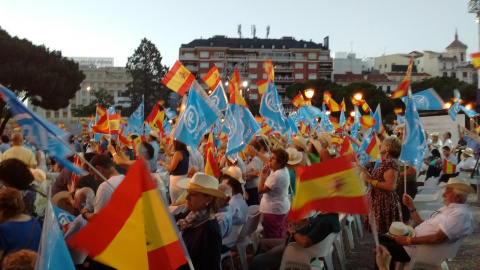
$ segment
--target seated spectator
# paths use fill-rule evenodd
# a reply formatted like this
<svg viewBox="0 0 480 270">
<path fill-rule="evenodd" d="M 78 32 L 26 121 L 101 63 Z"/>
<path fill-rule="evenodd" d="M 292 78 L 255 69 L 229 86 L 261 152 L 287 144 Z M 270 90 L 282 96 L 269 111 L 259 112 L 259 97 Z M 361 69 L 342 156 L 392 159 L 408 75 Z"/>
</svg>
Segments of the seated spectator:
<svg viewBox="0 0 480 270">
<path fill-rule="evenodd" d="M 454 165 L 457 165 L 457 158 L 453 155 L 451 154 L 451 150 L 448 146 L 444 146 L 442 149 L 444 157 L 444 160 L 447 160 Z M 454 172 L 448 172 L 444 167 L 441 176 L 440 174 L 439 182 L 446 182 L 451 178 L 457 176 L 457 174 L 454 170 Z"/>
<path fill-rule="evenodd" d="M 28 249 L 34 251 L 38 250 L 41 234 L 41 230 L 39 222 L 34 218 L 28 215 L 24 214 L 25 206 L 22 199 L 22 194 L 16 189 L 7 187 L 0 190 L 0 260 L 7 255 L 13 252 L 23 249 Z"/>
<path fill-rule="evenodd" d="M 222 239 L 227 237 L 231 234 L 233 224 L 232 223 L 232 213 L 229 205 L 229 201 L 232 195 L 232 192 L 229 186 L 225 184 L 219 184 L 218 189 L 226 194 L 226 197 L 222 198 L 218 198 L 219 210 L 215 215 L 221 229 Z"/>
<path fill-rule="evenodd" d="M 323 214 L 319 214 L 307 222 L 306 225 L 297 230 L 290 226 L 287 229 L 288 235 L 287 242 L 296 242 L 304 248 L 308 248 L 322 241 L 331 233 L 336 233 L 340 231 L 339 215 L 336 213 L 327 213 Z M 259 247 L 259 254 L 254 257 L 252 263 L 252 269 L 279 269 L 284 251 L 286 246 L 285 239 L 261 239 Z"/>
<path fill-rule="evenodd" d="M 458 173 L 462 172 L 466 173 L 470 173 L 474 170 L 476 163 L 476 161 L 474 157 L 474 153 L 472 149 L 470 148 L 466 148 L 463 152 L 461 158 L 461 160 L 456 167 L 456 172 Z"/>
<path fill-rule="evenodd" d="M 85 207 L 92 213 L 94 209 L 93 206 L 94 198 L 95 200 L 95 195 L 92 189 L 88 187 L 83 187 L 85 188 L 78 189 L 75 193 L 73 205 L 80 213 Z M 66 241 L 75 235 L 87 224 L 87 220 L 82 217 L 82 215 L 78 215 L 73 222 L 69 223 L 64 237 Z"/>
<path fill-rule="evenodd" d="M 240 170 L 236 167 L 231 167 L 227 170 L 223 170 L 224 174 L 220 178 L 222 184 L 226 184 L 230 187 L 232 191 L 232 195 L 229 202 L 229 205 L 231 209 L 233 225 L 245 224 L 247 220 L 248 212 L 248 206 L 246 202 L 243 197 L 243 192 L 241 180 L 240 174 L 241 174 Z M 231 172 L 235 171 L 237 172 L 235 174 L 225 173 L 227 172 Z"/>
<path fill-rule="evenodd" d="M 37 252 L 25 249 L 24 249 L 17 251 L 10 254 L 3 259 L 2 266 L 2 270 L 33 270 L 35 269 L 35 265 L 37 258 Z"/>
<path fill-rule="evenodd" d="M 425 160 L 425 161 L 428 165 L 428 170 L 427 168 L 425 180 L 429 179 L 431 177 L 438 177 L 440 174 L 442 170 L 442 161 L 440 153 L 438 149 L 432 149 L 430 158 Z"/>
<path fill-rule="evenodd" d="M 3 153 L 7 151 L 11 147 L 9 143 L 10 140 L 8 136 L 4 134 L 0 136 L 1 143 L 0 146 L 0 152 Z"/>
<path fill-rule="evenodd" d="M 76 188 L 77 190 L 82 188 L 87 187 L 92 189 L 95 194 L 100 184 L 100 182 L 96 181 L 94 176 L 90 173 L 89 172 L 89 167 L 86 163 L 82 163 L 82 167 L 87 173 L 82 175 L 79 179 L 77 183 Z M 97 155 L 98 154 L 92 153 L 85 153 L 84 155 L 84 159 L 88 162 L 90 162 L 93 157 Z"/>
<path fill-rule="evenodd" d="M 447 183 L 440 184 L 447 189 L 443 195 L 445 206 L 436 211 L 430 218 L 424 221 L 418 213 L 411 197 L 404 194 L 403 201 L 410 211 L 415 225 L 415 237 L 384 235 L 380 237 L 380 244 L 384 245 L 388 250 L 392 257 L 392 261 L 390 265 L 390 269 L 395 269 L 394 262 L 409 262 L 417 246 L 421 244 L 440 244 L 448 241 L 453 242 L 472 233 L 474 228 L 472 218 L 466 201 L 469 193 L 475 193 L 474 189 L 464 180 L 451 178 Z"/>
</svg>

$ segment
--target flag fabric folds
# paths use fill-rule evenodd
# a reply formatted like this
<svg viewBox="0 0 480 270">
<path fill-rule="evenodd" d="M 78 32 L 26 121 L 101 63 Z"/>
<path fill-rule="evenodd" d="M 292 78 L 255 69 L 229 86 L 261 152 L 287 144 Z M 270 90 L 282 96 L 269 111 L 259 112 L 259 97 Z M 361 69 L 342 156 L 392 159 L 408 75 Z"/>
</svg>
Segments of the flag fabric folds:
<svg viewBox="0 0 480 270">
<path fill-rule="evenodd" d="M 472 63 L 473 65 L 477 70 L 480 69 L 480 52 L 475 53 L 471 54 L 472 59 Z"/>
<path fill-rule="evenodd" d="M 261 129 L 251 113 L 246 107 L 236 104 L 230 104 L 230 109 L 227 109 L 225 116 L 225 122 L 222 131 L 228 134 L 228 140 L 226 154 L 228 156 L 240 152 L 250 140 L 255 133 Z"/>
<path fill-rule="evenodd" d="M 331 98 L 331 93 L 327 91 L 325 91 L 324 94 L 324 103 L 328 106 L 330 111 L 334 112 L 342 110 L 342 108 L 336 101 Z"/>
<path fill-rule="evenodd" d="M 264 80 L 257 81 L 257 87 L 259 95 L 263 95 L 264 93 L 267 89 L 268 85 L 268 78 L 266 79 L 262 79 Z"/>
<path fill-rule="evenodd" d="M 248 107 L 245 100 L 241 94 L 238 88 L 234 87 L 235 83 L 230 80 L 229 86 L 229 90 L 228 91 L 230 95 L 230 98 L 229 103 L 234 104 L 236 104 Z"/>
<path fill-rule="evenodd" d="M 142 97 L 142 101 L 141 103 L 128 119 L 128 127 L 129 131 L 133 133 L 141 134 L 143 133 L 144 117 L 144 100 Z"/>
<path fill-rule="evenodd" d="M 92 132 L 108 134 L 109 133 L 108 114 L 107 110 L 99 105 L 97 105 L 96 110 L 96 115 L 98 118 L 98 120 L 96 119 L 95 125 L 91 127 Z"/>
<path fill-rule="evenodd" d="M 367 101 L 363 101 L 362 105 L 361 106 L 365 113 L 369 113 L 370 112 L 370 108 L 366 102 Z"/>
<path fill-rule="evenodd" d="M 168 73 L 164 77 L 161 82 L 163 84 L 173 91 L 180 95 L 184 95 L 186 91 L 190 88 L 196 77 L 189 71 L 177 60 Z"/>
<path fill-rule="evenodd" d="M 269 83 L 268 87 L 261 100 L 260 110 L 260 114 L 266 119 L 267 124 L 275 130 L 280 132 L 282 134 L 286 133 L 288 129 L 287 119 L 282 103 L 281 99 L 277 91 L 274 83 Z"/>
<path fill-rule="evenodd" d="M 364 214 L 368 213 L 366 202 L 364 196 L 364 189 L 363 180 L 360 179 L 353 164 L 354 159 L 354 155 L 346 155 L 309 166 L 301 166 L 297 167 L 296 191 L 292 204 L 289 217 L 296 220 L 301 219 L 312 210 L 327 212 L 358 214 Z"/>
<path fill-rule="evenodd" d="M 442 170 L 443 174 L 454 174 L 456 171 L 456 165 L 446 159 L 444 159 L 443 164 L 443 168 Z"/>
<path fill-rule="evenodd" d="M 195 149 L 197 146 L 201 137 L 219 117 L 215 113 L 199 95 L 195 91 L 191 91 L 185 109 L 180 116 L 178 123 L 174 132 L 173 137 L 179 140 Z"/>
<path fill-rule="evenodd" d="M 267 79 L 271 80 L 270 81 L 270 82 L 274 82 L 274 67 L 271 61 L 267 58 L 265 60 L 265 72 L 267 75 Z"/>
<path fill-rule="evenodd" d="M 368 129 L 375 126 L 377 123 L 376 119 L 374 118 L 369 115 L 362 115 L 360 119 L 360 123 L 361 123 L 363 128 L 366 129 Z"/>
<path fill-rule="evenodd" d="M 140 159 L 130 167 L 123 181 L 115 190 L 106 206 L 75 236 L 68 243 L 71 248 L 87 252 L 90 257 L 102 263 L 118 269 L 175 269 L 187 262 L 187 257 L 177 236 L 177 231 L 166 208 L 155 187 L 144 160 Z"/>
<path fill-rule="evenodd" d="M 211 90 L 216 89 L 218 84 L 219 84 L 221 78 L 217 67 L 215 64 L 214 67 L 202 78 L 204 82 L 208 85 Z"/>
<path fill-rule="evenodd" d="M 299 94 L 295 96 L 292 100 L 292 104 L 296 107 L 298 108 L 304 105 L 306 105 L 306 103 L 303 97 L 302 93 L 299 93 Z"/>
<path fill-rule="evenodd" d="M 215 149 L 215 147 L 213 137 L 213 132 L 210 132 L 209 135 L 207 143 L 205 149 L 205 164 L 204 173 L 208 174 L 217 178 L 220 176 L 218 167 L 214 157 Z"/>
<path fill-rule="evenodd" d="M 398 114 L 396 115 L 401 114 L 403 113 L 403 109 L 401 108 L 395 108 L 394 110 L 395 114 Z"/>
<path fill-rule="evenodd" d="M 460 105 L 461 107 L 459 100 L 457 100 L 450 108 L 448 111 L 448 113 L 450 116 L 453 122 L 457 121 L 456 120 L 456 117 L 461 108 Z"/>
<path fill-rule="evenodd" d="M 466 113 L 469 118 L 470 118 L 480 115 L 474 110 L 465 108 L 464 106 L 460 105 L 460 109 Z"/>
<path fill-rule="evenodd" d="M 410 79 L 412 68 L 413 60 L 413 56 L 410 60 L 407 70 L 404 80 L 400 84 L 395 91 L 391 96 L 391 99 L 402 97 L 406 95 L 410 85 Z"/>
<path fill-rule="evenodd" d="M 212 101 L 215 106 L 220 110 L 225 110 L 227 107 L 227 102 L 225 94 L 223 90 L 223 88 L 219 83 L 218 86 L 216 88 L 209 97 Z"/>
<path fill-rule="evenodd" d="M 374 159 L 377 159 L 379 152 L 379 141 L 377 137 L 378 136 L 373 136 L 372 139 L 368 145 L 368 146 L 365 152 L 371 157 Z"/>
<path fill-rule="evenodd" d="M 345 156 L 353 154 L 354 152 L 353 148 L 348 137 L 349 136 L 346 136 L 343 141 L 339 154 L 342 156 Z"/>
<path fill-rule="evenodd" d="M 159 133 L 163 133 L 163 124 L 165 116 L 165 110 L 162 104 L 160 103 L 164 100 L 159 100 L 154 106 L 148 117 L 147 116 L 146 121 L 149 127 L 155 131 Z M 142 132 L 143 133 L 138 133 L 140 134 L 144 133 Z"/>
<path fill-rule="evenodd" d="M 431 89 L 424 90 L 419 92 L 412 95 L 412 97 L 415 103 L 417 110 L 442 110 L 446 107 L 444 102 L 438 94 L 433 88 L 429 88 Z M 401 101 L 405 102 L 405 97 L 401 97 Z"/>
</svg>

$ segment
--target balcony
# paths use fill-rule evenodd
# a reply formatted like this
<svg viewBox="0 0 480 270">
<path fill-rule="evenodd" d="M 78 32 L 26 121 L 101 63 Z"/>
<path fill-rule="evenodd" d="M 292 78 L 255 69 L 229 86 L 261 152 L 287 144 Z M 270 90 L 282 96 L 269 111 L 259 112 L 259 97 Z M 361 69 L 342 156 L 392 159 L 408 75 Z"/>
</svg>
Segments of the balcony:
<svg viewBox="0 0 480 270">
<path fill-rule="evenodd" d="M 293 77 L 289 77 L 275 76 L 275 82 L 294 82 L 294 81 Z"/>
<path fill-rule="evenodd" d="M 197 56 L 181 55 L 179 58 L 180 61 L 197 61 L 198 59 L 198 57 Z"/>
<path fill-rule="evenodd" d="M 277 92 L 280 93 L 285 93 L 286 91 L 286 87 L 276 87 Z"/>
<path fill-rule="evenodd" d="M 187 65 L 184 67 L 191 72 L 196 72 L 198 71 L 198 67 L 197 66 Z"/>
<path fill-rule="evenodd" d="M 293 72 L 294 69 L 293 66 L 282 66 L 276 65 L 275 68 L 275 72 L 281 72 L 279 73 L 286 72 Z"/>
</svg>

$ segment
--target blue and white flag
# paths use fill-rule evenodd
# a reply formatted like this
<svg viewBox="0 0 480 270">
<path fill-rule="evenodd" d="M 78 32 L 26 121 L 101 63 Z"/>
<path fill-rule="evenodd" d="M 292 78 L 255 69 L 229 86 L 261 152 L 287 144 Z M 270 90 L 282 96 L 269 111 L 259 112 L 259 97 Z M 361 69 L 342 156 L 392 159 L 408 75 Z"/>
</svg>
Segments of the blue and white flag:
<svg viewBox="0 0 480 270">
<path fill-rule="evenodd" d="M 289 126 L 289 130 L 288 133 L 291 134 L 297 134 L 299 132 L 298 127 L 296 123 L 296 121 L 295 123 L 292 117 L 291 119 L 290 115 L 287 120 L 288 126 Z"/>
<path fill-rule="evenodd" d="M 363 139 L 357 151 L 359 155 L 359 161 L 363 166 L 367 165 L 365 164 L 372 159 L 370 155 L 367 154 L 366 151 L 373 137 L 373 128 L 369 128 L 364 132 Z"/>
<path fill-rule="evenodd" d="M 142 101 L 141 103 L 128 119 L 128 128 L 131 133 L 142 134 L 143 134 L 144 130 L 144 100 L 142 97 Z"/>
<path fill-rule="evenodd" d="M 381 111 L 380 103 L 379 103 L 375 111 L 372 116 L 376 121 L 376 124 L 372 127 L 373 129 L 374 130 L 379 132 L 382 133 L 384 129 L 382 122 L 382 118 Z"/>
<path fill-rule="evenodd" d="M 50 156 L 56 159 L 60 163 L 65 166 L 71 171 L 73 171 L 77 174 L 83 173 L 83 170 L 75 166 L 64 158 L 65 156 L 75 153 L 59 140 L 61 140 L 68 143 L 68 137 L 71 135 L 57 126 L 41 118 L 32 112 L 16 97 L 15 93 L 2 86 L 0 86 L 1 97 L 8 103 L 12 114 L 21 128 L 25 138 L 34 145 L 36 149 L 42 150 Z"/>
<path fill-rule="evenodd" d="M 64 210 L 55 206 L 53 206 L 54 213 L 56 217 L 58 223 L 60 227 L 72 222 L 75 220 L 75 216 Z"/>
<path fill-rule="evenodd" d="M 320 127 L 326 132 L 329 132 L 334 130 L 334 128 L 330 120 L 328 115 L 324 112 L 326 112 L 325 105 L 325 103 L 322 104 L 322 109 L 324 117 L 322 119 L 320 123 Z"/>
<path fill-rule="evenodd" d="M 40 270 L 64 270 L 75 269 L 71 256 L 65 242 L 63 234 L 56 217 L 50 200 L 47 200 L 47 204 L 45 214 L 45 218 L 41 236 L 39 248 L 36 262 L 35 269 Z"/>
<path fill-rule="evenodd" d="M 346 123 L 346 120 L 345 115 L 343 110 L 341 110 L 339 121 L 340 127 L 343 129 Z"/>
<path fill-rule="evenodd" d="M 245 107 L 241 105 L 235 104 L 229 104 L 230 108 L 226 110 L 225 119 L 225 124 L 222 129 L 223 132 L 227 133 L 228 139 L 226 154 L 228 157 L 241 151 L 251 139 L 256 132 L 260 130 L 260 128 L 258 124 L 249 110 Z"/>
<path fill-rule="evenodd" d="M 399 160 L 409 165 L 413 166 L 416 170 L 417 174 L 420 172 L 420 168 L 423 162 L 424 155 L 426 148 L 426 142 L 424 130 L 422 126 L 418 112 L 415 106 L 415 103 L 411 95 L 407 95 L 406 100 L 405 119 L 404 132 L 401 155 L 400 154 Z"/>
<path fill-rule="evenodd" d="M 165 115 L 168 119 L 172 119 L 176 117 L 177 117 L 177 113 L 169 108 L 167 109 L 165 109 Z"/>
<path fill-rule="evenodd" d="M 412 95 L 413 100 L 415 103 L 417 110 L 442 110 L 446 107 L 445 106 L 444 102 L 432 87 L 429 89 L 419 92 Z M 401 97 L 401 99 L 405 104 L 406 97 Z"/>
<path fill-rule="evenodd" d="M 288 131 L 288 127 L 286 115 L 283 107 L 281 99 L 276 89 L 275 84 L 270 82 L 264 94 L 263 95 L 260 107 L 260 114 L 265 118 L 268 125 L 273 129 L 278 131 L 282 134 L 284 134 Z"/>
<path fill-rule="evenodd" d="M 213 104 L 221 111 L 227 109 L 227 100 L 221 84 L 218 84 L 217 88 L 213 91 L 213 92 L 209 97 L 211 101 L 212 99 Z"/>
<path fill-rule="evenodd" d="M 405 119 L 405 117 L 399 114 L 395 115 L 397 116 L 397 125 L 399 125 L 403 123 Z"/>
<path fill-rule="evenodd" d="M 172 131 L 172 127 L 169 121 L 163 121 L 163 123 L 164 135 L 166 136 L 170 135 L 171 131 Z"/>
<path fill-rule="evenodd" d="M 474 110 L 465 108 L 464 106 L 460 105 L 460 109 L 465 112 L 466 115 L 470 118 L 480 115 Z"/>
<path fill-rule="evenodd" d="M 198 95 L 196 91 L 190 91 L 190 95 L 187 103 L 185 109 L 179 117 L 179 121 L 173 135 L 173 137 L 195 149 L 196 149 L 202 136 L 218 118 L 218 117 L 215 113 L 202 98 Z"/>
<path fill-rule="evenodd" d="M 448 113 L 450 116 L 453 122 L 457 121 L 456 120 L 457 113 L 461 110 L 460 104 L 458 99 L 451 107 L 448 111 Z"/>
</svg>

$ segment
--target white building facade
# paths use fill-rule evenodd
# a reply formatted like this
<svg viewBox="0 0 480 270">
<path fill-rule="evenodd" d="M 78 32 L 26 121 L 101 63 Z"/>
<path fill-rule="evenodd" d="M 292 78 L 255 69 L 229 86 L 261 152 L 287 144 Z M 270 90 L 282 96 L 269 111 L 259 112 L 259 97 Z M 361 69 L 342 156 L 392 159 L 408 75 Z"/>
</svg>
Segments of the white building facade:
<svg viewBox="0 0 480 270">
<path fill-rule="evenodd" d="M 354 74 L 361 74 L 362 72 L 362 59 L 360 59 L 356 58 L 356 54 L 354 53 L 341 52 L 337 52 L 335 53 L 335 57 L 333 60 L 333 73 L 336 74 L 345 74 L 348 72 L 350 72 Z"/>
</svg>

